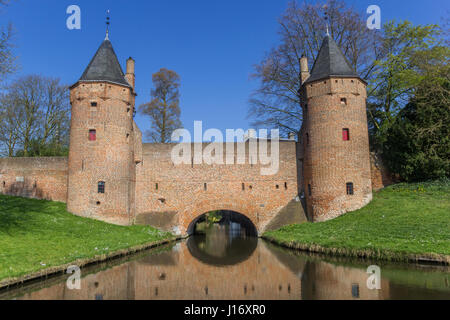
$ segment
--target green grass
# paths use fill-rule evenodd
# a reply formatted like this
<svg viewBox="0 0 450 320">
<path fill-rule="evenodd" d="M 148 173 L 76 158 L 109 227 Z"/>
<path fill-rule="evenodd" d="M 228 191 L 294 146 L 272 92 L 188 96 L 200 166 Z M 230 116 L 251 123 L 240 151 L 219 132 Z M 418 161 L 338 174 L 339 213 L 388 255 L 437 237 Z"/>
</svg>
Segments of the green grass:
<svg viewBox="0 0 450 320">
<path fill-rule="evenodd" d="M 312 246 L 317 245 L 324 248 L 342 249 L 348 252 L 375 252 L 372 256 L 387 258 L 391 255 L 398 257 L 409 255 L 426 254 L 450 255 L 450 183 L 447 181 L 410 184 L 400 184 L 392 186 L 374 194 L 374 200 L 367 206 L 357 211 L 346 214 L 336 219 L 326 222 L 287 226 L 275 231 L 267 232 L 263 237 L 280 244 L 289 245 Z M 383 252 L 387 253 L 384 257 Z"/>
<path fill-rule="evenodd" d="M 66 211 L 66 205 L 62 203 L 6 196 L 0 194 L 0 280 L 7 278 L 23 276 L 40 270 L 73 262 L 79 259 L 86 259 L 139 245 L 170 238 L 174 236 L 148 226 L 137 226 L 125 227 L 113 225 L 102 222 L 73 215 Z"/>
</svg>

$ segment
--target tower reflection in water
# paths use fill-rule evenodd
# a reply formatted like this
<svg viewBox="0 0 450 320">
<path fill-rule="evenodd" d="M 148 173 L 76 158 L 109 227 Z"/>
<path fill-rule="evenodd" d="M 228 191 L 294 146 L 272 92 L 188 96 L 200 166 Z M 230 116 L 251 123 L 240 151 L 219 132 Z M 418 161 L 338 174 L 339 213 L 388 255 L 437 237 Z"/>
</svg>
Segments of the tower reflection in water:
<svg viewBox="0 0 450 320">
<path fill-rule="evenodd" d="M 202 234 L 195 235 L 187 240 L 170 246 L 157 248 L 134 256 L 82 270 L 81 290 L 69 290 L 66 286 L 67 275 L 0 293 L 0 299 L 127 299 L 202 300 L 207 299 L 230 300 L 262 300 L 275 299 L 289 300 L 312 299 L 450 299 L 449 267 L 418 266 L 378 263 L 382 271 L 381 290 L 369 290 L 366 285 L 368 275 L 366 271 L 371 262 L 312 256 L 280 248 L 257 239 L 232 221 L 213 226 Z"/>
</svg>

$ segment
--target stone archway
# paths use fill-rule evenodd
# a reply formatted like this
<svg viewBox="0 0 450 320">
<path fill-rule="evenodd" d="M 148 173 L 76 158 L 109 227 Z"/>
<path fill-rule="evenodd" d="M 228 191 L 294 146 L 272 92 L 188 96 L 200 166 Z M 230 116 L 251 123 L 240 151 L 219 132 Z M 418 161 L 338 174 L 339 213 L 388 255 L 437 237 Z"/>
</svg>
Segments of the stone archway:
<svg viewBox="0 0 450 320">
<path fill-rule="evenodd" d="M 250 205 L 246 205 L 242 202 L 237 201 L 233 203 L 234 202 L 210 201 L 205 201 L 196 204 L 194 208 L 188 208 L 184 210 L 180 216 L 179 225 L 180 230 L 182 234 L 191 235 L 194 226 L 196 222 L 203 217 L 206 213 L 214 211 L 231 211 L 241 215 L 248 219 L 252 223 L 255 228 L 258 235 L 259 235 L 261 231 L 259 225 L 258 216 L 255 209 Z"/>
<path fill-rule="evenodd" d="M 248 230 L 248 235 L 254 236 L 258 236 L 258 231 L 256 226 L 253 221 L 252 221 L 245 215 L 235 211 L 227 210 L 213 210 L 211 211 L 219 212 L 222 216 L 222 221 L 226 221 L 233 222 L 241 224 L 244 228 Z M 195 230 L 195 225 L 205 219 L 208 212 L 205 213 L 195 218 L 189 225 L 187 229 L 187 235 L 193 235 Z"/>
</svg>

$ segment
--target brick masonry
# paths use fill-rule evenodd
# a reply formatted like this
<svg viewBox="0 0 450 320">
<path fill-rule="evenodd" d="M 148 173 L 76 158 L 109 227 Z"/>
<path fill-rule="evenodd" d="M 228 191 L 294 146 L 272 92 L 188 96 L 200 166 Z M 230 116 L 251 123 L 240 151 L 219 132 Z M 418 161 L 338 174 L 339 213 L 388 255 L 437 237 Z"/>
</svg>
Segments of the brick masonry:
<svg viewBox="0 0 450 320">
<path fill-rule="evenodd" d="M 304 122 L 302 127 L 304 183 L 304 188 L 306 195 L 308 216 L 314 221 L 325 221 L 336 217 L 344 213 L 358 209 L 369 203 L 372 199 L 372 189 L 368 131 L 366 109 L 366 84 L 357 78 L 338 78 L 331 77 L 302 86 L 301 93 L 304 97 Z M 344 141 L 343 134 L 343 129 L 349 129 L 350 141 Z M 353 183 L 354 195 L 347 194 L 347 183 Z"/>
<path fill-rule="evenodd" d="M 68 163 L 67 158 L 62 157 L 60 158 L 0 158 L 0 193 L 9 195 L 51 200 L 63 202 L 67 202 L 67 181 Z"/>
</svg>

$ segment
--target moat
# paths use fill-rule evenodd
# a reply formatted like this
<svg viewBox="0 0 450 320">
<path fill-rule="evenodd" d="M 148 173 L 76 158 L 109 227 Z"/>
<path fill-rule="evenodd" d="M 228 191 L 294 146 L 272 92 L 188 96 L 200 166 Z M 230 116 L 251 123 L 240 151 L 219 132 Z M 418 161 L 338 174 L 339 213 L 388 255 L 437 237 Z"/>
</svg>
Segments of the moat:
<svg viewBox="0 0 450 320">
<path fill-rule="evenodd" d="M 397 264 L 333 258 L 306 254 L 281 248 L 254 237 L 249 231 L 236 222 L 228 221 L 225 223 L 212 225 L 184 241 L 157 248 L 128 257 L 82 269 L 81 290 L 69 290 L 65 284 L 69 275 L 61 275 L 32 283 L 5 291 L 0 291 L 0 299 L 38 300 L 43 299 L 72 300 L 82 299 L 93 300 L 127 299 L 150 300 L 184 300 L 188 299 L 265 300 L 309 300 L 332 299 L 374 300 L 393 299 L 450 299 L 450 268 L 441 266 Z M 366 272 L 369 265 L 378 265 L 381 269 L 381 290 L 369 290 L 366 283 L 369 276 Z"/>
</svg>

